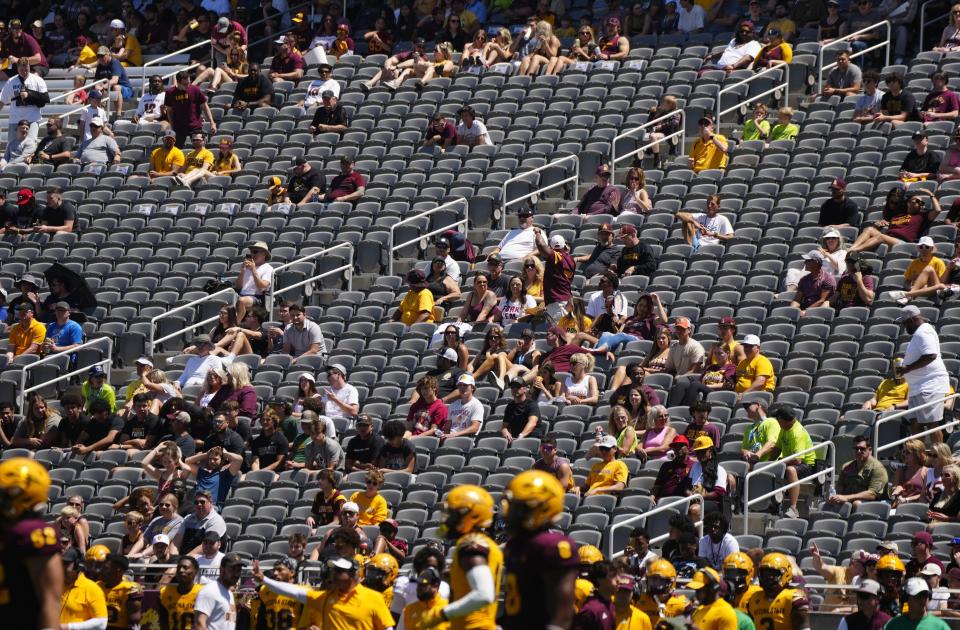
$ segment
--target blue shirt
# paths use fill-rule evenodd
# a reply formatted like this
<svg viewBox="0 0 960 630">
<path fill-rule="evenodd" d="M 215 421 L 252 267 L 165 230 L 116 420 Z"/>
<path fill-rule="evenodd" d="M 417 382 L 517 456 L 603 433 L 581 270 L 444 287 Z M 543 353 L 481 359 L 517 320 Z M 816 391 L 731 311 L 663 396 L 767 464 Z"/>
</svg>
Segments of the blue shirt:
<svg viewBox="0 0 960 630">
<path fill-rule="evenodd" d="M 76 322 L 72 320 L 68 320 L 62 327 L 56 322 L 51 322 L 46 325 L 46 335 L 47 339 L 51 339 L 55 345 L 60 346 L 79 344 L 83 342 L 83 334 L 81 326 Z"/>
<path fill-rule="evenodd" d="M 203 468 L 198 469 L 197 481 L 195 489 L 195 492 L 205 491 L 210 492 L 215 504 L 219 506 L 223 504 L 236 476 L 230 474 L 228 466 L 218 471 L 213 471 Z"/>
<path fill-rule="evenodd" d="M 113 57 L 108 66 L 98 64 L 95 69 L 95 79 L 109 79 L 114 76 L 118 76 L 118 85 L 132 88 L 126 72 L 120 61 Z"/>
</svg>

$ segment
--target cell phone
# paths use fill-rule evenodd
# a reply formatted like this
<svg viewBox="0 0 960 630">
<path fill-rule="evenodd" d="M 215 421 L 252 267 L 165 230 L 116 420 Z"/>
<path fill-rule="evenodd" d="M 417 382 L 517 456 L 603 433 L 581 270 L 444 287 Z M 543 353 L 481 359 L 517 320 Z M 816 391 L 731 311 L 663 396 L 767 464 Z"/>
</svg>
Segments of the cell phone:
<svg viewBox="0 0 960 630">
<path fill-rule="evenodd" d="M 253 258 L 252 254 L 245 254 L 244 259 L 247 260 L 253 260 Z"/>
<path fill-rule="evenodd" d="M 194 29 L 198 28 L 199 23 L 195 18 L 188 23 L 190 29 Z"/>
</svg>

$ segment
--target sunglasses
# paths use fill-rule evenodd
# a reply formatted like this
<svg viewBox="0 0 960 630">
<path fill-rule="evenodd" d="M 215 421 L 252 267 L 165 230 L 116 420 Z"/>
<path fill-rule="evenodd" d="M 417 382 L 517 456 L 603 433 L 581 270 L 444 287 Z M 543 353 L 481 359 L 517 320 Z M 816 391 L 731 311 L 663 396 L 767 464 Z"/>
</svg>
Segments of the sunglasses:
<svg viewBox="0 0 960 630">
<path fill-rule="evenodd" d="M 546 452 L 552 452 L 556 450 L 556 447 L 555 447 L 551 445 L 543 445 L 542 444 L 541 449 Z"/>
<path fill-rule="evenodd" d="M 365 483 L 365 485 L 370 486 L 378 486 L 379 484 L 379 482 L 372 480 L 366 480 Z"/>
<path fill-rule="evenodd" d="M 159 507 L 167 508 L 172 507 L 172 504 L 170 503 L 161 503 L 160 502 Z"/>
<path fill-rule="evenodd" d="M 859 446 L 854 449 L 857 452 L 866 452 L 868 449 L 868 447 Z"/>
<path fill-rule="evenodd" d="M 445 330 L 445 334 L 450 335 L 456 335 L 458 331 L 454 330 L 447 330 L 446 332 Z"/>
<path fill-rule="evenodd" d="M 534 264 L 525 264 L 524 267 L 526 269 L 536 269 L 536 265 Z"/>
</svg>

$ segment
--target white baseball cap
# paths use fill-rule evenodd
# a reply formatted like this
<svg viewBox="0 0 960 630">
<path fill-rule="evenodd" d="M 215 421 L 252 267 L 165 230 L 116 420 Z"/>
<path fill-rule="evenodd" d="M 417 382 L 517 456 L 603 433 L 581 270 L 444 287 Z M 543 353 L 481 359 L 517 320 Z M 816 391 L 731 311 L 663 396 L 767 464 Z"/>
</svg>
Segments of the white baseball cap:
<svg viewBox="0 0 960 630">
<path fill-rule="evenodd" d="M 299 375 L 298 380 L 301 379 L 306 379 L 312 383 L 315 383 L 316 381 L 315 377 L 312 373 L 308 372 L 304 372 Z"/>
<path fill-rule="evenodd" d="M 831 227 L 826 229 L 822 235 L 822 238 L 840 238 L 841 234 L 834 228 Z"/>
<path fill-rule="evenodd" d="M 466 384 L 476 386 L 475 380 L 473 376 L 469 374 L 462 374 L 458 379 L 457 384 Z"/>
<path fill-rule="evenodd" d="M 930 593 L 930 588 L 925 579 L 915 577 L 907 580 L 905 591 L 907 595 L 913 597 L 925 592 Z"/>
<path fill-rule="evenodd" d="M 336 370 L 340 372 L 343 377 L 346 378 L 348 373 L 346 368 L 342 364 L 336 363 L 332 363 L 327 366 L 326 370 L 328 373 L 332 370 Z"/>
<path fill-rule="evenodd" d="M 157 544 L 161 544 L 170 545 L 170 538 L 165 534 L 158 534 L 153 537 L 152 544 L 156 545 Z"/>
<path fill-rule="evenodd" d="M 110 23 L 110 28 L 119 29 L 125 29 L 125 25 L 124 22 L 118 19 L 113 19 Z"/>
<path fill-rule="evenodd" d="M 918 240 L 917 245 L 922 246 L 935 247 L 935 244 L 933 240 L 930 236 L 923 236 Z"/>
<path fill-rule="evenodd" d="M 452 348 L 447 348 L 442 352 L 441 352 L 439 356 L 451 361 L 455 362 L 459 359 L 457 352 Z"/>
<path fill-rule="evenodd" d="M 919 572 L 920 575 L 929 576 L 936 576 L 940 577 L 942 574 L 942 570 L 938 564 L 932 563 L 928 563 L 922 567 L 922 568 Z"/>
<path fill-rule="evenodd" d="M 821 252 L 817 249 L 814 249 L 803 255 L 803 260 L 811 260 L 819 262 L 821 264 L 824 262 L 825 258 Z"/>
<path fill-rule="evenodd" d="M 557 249 L 561 249 L 566 247 L 566 243 L 564 238 L 560 235 L 552 235 L 549 243 L 552 248 Z"/>
<path fill-rule="evenodd" d="M 617 442 L 616 438 L 611 435 L 605 435 L 596 442 L 598 447 L 605 448 L 613 448 L 617 446 Z"/>
<path fill-rule="evenodd" d="M 741 345 L 745 345 L 758 346 L 760 345 L 760 340 L 758 336 L 753 334 L 749 334 L 744 336 L 743 340 L 741 341 Z"/>
<path fill-rule="evenodd" d="M 147 357 L 141 356 L 134 362 L 139 365 L 144 365 L 150 367 L 154 366 L 153 362 Z"/>
<path fill-rule="evenodd" d="M 359 506 L 356 502 L 348 501 L 343 504 L 340 511 L 343 512 L 350 512 L 359 514 L 360 510 Z"/>
</svg>

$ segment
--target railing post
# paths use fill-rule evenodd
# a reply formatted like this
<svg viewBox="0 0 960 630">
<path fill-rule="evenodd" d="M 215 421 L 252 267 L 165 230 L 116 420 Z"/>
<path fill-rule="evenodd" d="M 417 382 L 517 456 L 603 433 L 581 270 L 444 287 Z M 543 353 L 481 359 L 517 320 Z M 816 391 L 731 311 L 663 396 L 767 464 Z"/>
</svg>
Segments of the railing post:
<svg viewBox="0 0 960 630">
<path fill-rule="evenodd" d="M 387 275 L 394 276 L 394 252 L 417 241 L 463 225 L 465 234 L 469 228 L 469 205 L 466 199 L 460 197 L 418 214 L 404 219 L 391 225 L 389 231 Z M 428 232 L 413 240 L 397 245 L 395 235 L 396 229 L 403 225 L 415 222 L 453 205 L 459 205 L 463 211 L 462 217 L 452 224 Z"/>
<path fill-rule="evenodd" d="M 102 344 L 106 344 L 106 353 L 104 358 L 93 365 L 104 365 L 108 382 L 111 372 L 114 341 L 109 337 L 98 337 L 81 344 L 73 349 L 46 356 L 32 363 L 25 365 L 20 374 L 20 385 L 17 395 L 19 405 L 22 410 L 27 399 L 27 394 L 36 391 L 56 382 L 71 378 L 85 370 L 69 370 L 70 357 L 80 350 Z M 68 364 L 68 372 L 40 384 L 27 387 L 28 374 L 32 368 L 53 362 L 66 356 Z"/>
<path fill-rule="evenodd" d="M 504 181 L 501 187 L 501 206 L 500 229 L 505 229 L 506 217 L 509 206 L 520 201 L 532 198 L 543 192 L 565 185 L 573 181 L 576 187 L 579 183 L 579 155 L 564 156 L 544 165 L 516 175 Z M 574 175 L 563 179 L 559 182 L 538 188 L 532 192 L 511 200 L 507 200 L 507 188 L 509 184 L 550 168 L 557 167 L 562 163 L 574 160 Z"/>
<path fill-rule="evenodd" d="M 623 554 L 614 550 L 614 533 L 619 529 L 630 526 L 639 521 L 643 521 L 654 515 L 675 509 L 681 506 L 687 506 L 691 503 L 699 503 L 701 507 L 700 520 L 695 524 L 702 535 L 702 528 L 704 512 L 703 507 L 704 498 L 699 493 L 684 497 L 663 497 L 663 503 L 644 513 L 633 516 L 622 521 L 612 523 L 607 530 L 607 559 L 612 560 Z M 666 538 L 668 534 L 664 534 L 650 539 L 650 543 L 654 544 Z"/>
<path fill-rule="evenodd" d="M 284 264 L 274 268 L 274 280 L 271 284 L 267 294 L 268 310 L 272 318 L 276 294 L 277 296 L 285 292 L 337 273 L 346 272 L 348 289 L 352 291 L 353 268 L 355 261 L 355 248 L 351 242 L 343 242 Z M 302 264 L 341 248 L 347 248 L 349 252 L 348 263 L 337 268 L 310 277 L 303 281 L 277 289 L 275 283 L 279 272 L 298 264 Z"/>
</svg>

